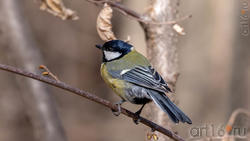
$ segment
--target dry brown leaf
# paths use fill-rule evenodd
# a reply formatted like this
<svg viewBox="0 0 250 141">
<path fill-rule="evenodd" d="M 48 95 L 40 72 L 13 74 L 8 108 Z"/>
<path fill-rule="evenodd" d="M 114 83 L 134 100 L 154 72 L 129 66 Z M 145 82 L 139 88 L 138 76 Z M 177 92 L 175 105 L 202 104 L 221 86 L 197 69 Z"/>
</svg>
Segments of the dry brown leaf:
<svg viewBox="0 0 250 141">
<path fill-rule="evenodd" d="M 116 38 L 112 30 L 112 26 L 111 22 L 112 14 L 113 10 L 112 9 L 109 5 L 105 3 L 103 8 L 100 12 L 97 18 L 97 31 L 101 39 L 105 41 L 113 40 L 117 39 Z"/>
<path fill-rule="evenodd" d="M 65 7 L 62 1 L 63 0 L 41 0 L 42 3 L 41 4 L 40 9 L 43 10 L 44 10 L 54 15 L 55 16 L 57 16 L 64 20 L 68 19 L 75 20 L 79 19 L 79 18 L 76 13 L 76 12 L 72 10 Z"/>
</svg>

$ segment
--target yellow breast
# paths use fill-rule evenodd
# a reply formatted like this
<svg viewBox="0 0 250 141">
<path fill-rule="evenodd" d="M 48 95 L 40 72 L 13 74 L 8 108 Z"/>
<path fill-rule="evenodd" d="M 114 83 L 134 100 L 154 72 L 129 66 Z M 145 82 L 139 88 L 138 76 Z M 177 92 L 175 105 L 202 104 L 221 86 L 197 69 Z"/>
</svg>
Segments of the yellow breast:
<svg viewBox="0 0 250 141">
<path fill-rule="evenodd" d="M 124 89 L 125 85 L 124 81 L 114 78 L 110 75 L 109 74 L 107 69 L 104 63 L 102 63 L 101 68 L 101 75 L 103 79 L 105 82 L 106 83 L 108 84 L 117 95 L 124 99 L 125 99 L 125 93 Z"/>
</svg>

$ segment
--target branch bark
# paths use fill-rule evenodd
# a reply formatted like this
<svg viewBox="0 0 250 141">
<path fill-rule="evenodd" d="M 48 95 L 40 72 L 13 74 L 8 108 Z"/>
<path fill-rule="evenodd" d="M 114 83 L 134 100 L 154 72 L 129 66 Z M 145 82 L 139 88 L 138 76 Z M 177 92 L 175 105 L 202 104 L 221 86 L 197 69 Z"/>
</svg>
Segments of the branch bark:
<svg viewBox="0 0 250 141">
<path fill-rule="evenodd" d="M 49 92 L 43 85 L 37 82 L 30 79 L 22 80 L 17 77 L 17 81 L 22 82 L 17 84 L 20 86 L 20 93 L 27 108 L 27 113 L 32 123 L 34 133 L 37 140 L 48 141 L 56 141 L 54 140 L 62 141 L 66 141 L 66 137 L 59 118 L 55 109 L 55 105 Z M 2 25 L 8 32 L 4 33 L 7 37 L 9 41 L 8 46 L 9 44 L 12 51 L 8 53 L 16 57 L 13 60 L 19 65 L 24 67 L 27 70 L 34 72 L 36 71 L 36 65 L 42 63 L 42 58 L 39 51 L 36 47 L 36 45 L 29 29 L 28 24 L 25 20 L 25 15 L 22 14 L 22 9 L 21 9 L 23 1 L 9 0 L 5 0 L 0 2 L 0 7 L 4 12 L 1 17 Z"/>
<path fill-rule="evenodd" d="M 114 110 L 118 110 L 118 107 L 110 102 L 101 98 L 97 97 L 97 96 L 90 93 L 71 86 L 63 82 L 57 81 L 53 79 L 49 79 L 49 78 L 22 70 L 11 66 L 0 64 L 0 70 L 2 70 L 17 74 L 23 76 L 37 80 L 48 84 L 52 86 L 59 87 L 57 88 L 63 89 L 72 93 L 88 99 L 95 102 L 100 104 L 106 107 Z M 176 141 L 184 141 L 184 139 L 178 135 L 171 131 L 160 126 L 153 122 L 142 117 L 140 117 L 139 121 L 143 124 L 149 127 L 154 130 L 155 130 L 171 138 Z M 121 113 L 131 118 L 136 119 L 137 117 L 135 114 L 124 108 L 121 108 Z"/>
</svg>

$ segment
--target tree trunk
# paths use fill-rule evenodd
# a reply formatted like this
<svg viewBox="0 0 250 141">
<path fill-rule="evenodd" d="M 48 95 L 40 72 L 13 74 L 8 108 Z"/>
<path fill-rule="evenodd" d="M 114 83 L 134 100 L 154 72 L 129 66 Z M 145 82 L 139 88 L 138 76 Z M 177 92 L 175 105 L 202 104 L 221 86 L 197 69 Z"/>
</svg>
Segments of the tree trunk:
<svg viewBox="0 0 250 141">
<path fill-rule="evenodd" d="M 176 44 L 177 40 L 177 36 L 171 25 L 167 25 L 165 24 L 161 25 L 151 24 L 147 24 L 141 23 L 142 26 L 145 32 L 147 47 L 147 54 L 150 61 L 155 69 L 159 72 L 169 85 L 172 90 L 175 91 L 175 85 L 177 80 L 178 74 L 178 58 Z M 178 6 L 179 0 L 153 0 L 151 6 L 145 14 L 155 22 L 159 22 L 170 21 L 176 19 L 176 14 L 177 16 L 178 11 L 176 10 Z M 172 123 L 164 112 L 153 104 L 149 104 L 146 108 L 147 117 L 158 123 L 162 126 L 167 128 L 171 128 Z M 166 136 L 161 134 L 157 134 L 159 141 L 163 141 L 167 140 Z M 174 100 L 173 94 L 169 94 L 170 100 Z"/>
</svg>

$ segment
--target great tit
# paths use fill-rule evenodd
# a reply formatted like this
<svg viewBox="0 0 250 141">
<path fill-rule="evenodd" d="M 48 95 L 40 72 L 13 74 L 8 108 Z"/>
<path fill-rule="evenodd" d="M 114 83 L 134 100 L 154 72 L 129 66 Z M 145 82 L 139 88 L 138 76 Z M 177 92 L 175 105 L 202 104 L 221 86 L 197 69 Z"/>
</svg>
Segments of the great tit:
<svg viewBox="0 0 250 141">
<path fill-rule="evenodd" d="M 120 107 L 123 102 L 128 101 L 134 104 L 140 104 L 143 106 L 135 113 L 139 116 L 144 106 L 148 103 L 152 101 L 161 109 L 168 114 L 169 118 L 175 123 L 181 122 L 191 124 L 192 122 L 188 116 L 187 116 L 172 102 L 170 100 L 165 93 L 171 92 L 171 90 L 167 84 L 156 70 L 151 66 L 149 62 L 142 54 L 138 53 L 132 45 L 125 42 L 121 40 L 113 40 L 105 42 L 103 45 L 96 45 L 96 47 L 102 50 L 103 56 L 103 61 L 101 65 L 101 75 L 104 80 L 121 99 L 117 104 L 118 106 L 118 110 L 116 114 L 117 116 L 121 112 Z"/>
</svg>

